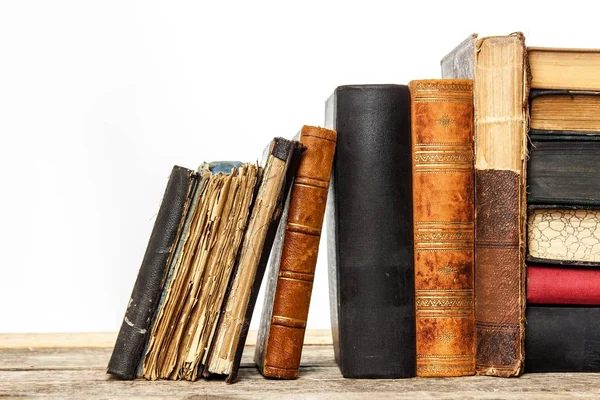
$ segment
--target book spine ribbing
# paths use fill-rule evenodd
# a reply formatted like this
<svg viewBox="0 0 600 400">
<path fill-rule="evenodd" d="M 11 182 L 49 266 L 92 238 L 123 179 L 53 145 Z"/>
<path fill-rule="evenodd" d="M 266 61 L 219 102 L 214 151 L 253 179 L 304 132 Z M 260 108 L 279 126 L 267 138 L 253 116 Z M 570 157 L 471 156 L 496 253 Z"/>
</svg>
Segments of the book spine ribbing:
<svg viewBox="0 0 600 400">
<path fill-rule="evenodd" d="M 264 314 L 259 339 L 262 343 L 257 346 L 256 362 L 264 376 L 283 379 L 292 379 L 298 376 L 301 355 L 312 289 L 328 189 L 336 142 L 336 131 L 323 128 L 304 126 L 300 134 L 300 141 L 305 147 L 291 191 L 279 265 L 270 265 L 278 271 L 274 293 L 267 292 L 264 305 L 270 313 Z"/>
<path fill-rule="evenodd" d="M 417 376 L 428 377 L 473 375 L 475 371 L 474 284 L 474 164 L 473 141 L 473 103 L 472 80 L 422 80 L 410 82 L 412 134 L 414 236 L 417 370 Z"/>
</svg>

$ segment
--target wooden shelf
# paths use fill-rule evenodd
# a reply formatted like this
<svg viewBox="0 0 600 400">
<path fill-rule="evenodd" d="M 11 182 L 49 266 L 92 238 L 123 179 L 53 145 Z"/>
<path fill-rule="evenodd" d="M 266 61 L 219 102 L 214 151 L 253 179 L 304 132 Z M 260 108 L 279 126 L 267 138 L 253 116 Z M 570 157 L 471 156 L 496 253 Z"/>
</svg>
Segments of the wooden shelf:
<svg viewBox="0 0 600 400">
<path fill-rule="evenodd" d="M 94 345 L 101 342 L 90 341 L 88 346 L 84 345 L 85 340 L 97 335 L 97 339 L 110 334 L 100 334 L 67 335 L 73 346 L 47 346 L 53 341 L 59 343 L 57 336 L 36 337 L 41 345 L 27 341 L 25 336 L 2 334 L 0 338 L 0 397 L 28 397 L 112 399 L 144 397 L 161 398 L 246 398 L 254 399 L 313 398 L 333 399 L 338 398 L 382 398 L 411 399 L 419 397 L 437 399 L 462 398 L 495 399 L 501 398 L 516 399 L 600 398 L 600 374 L 569 373 L 537 374 L 526 374 L 519 378 L 474 377 L 435 379 L 416 378 L 403 380 L 365 380 L 343 379 L 333 359 L 333 350 L 330 344 L 308 344 L 303 351 L 301 375 L 299 379 L 291 381 L 265 380 L 252 365 L 254 346 L 246 346 L 238 383 L 230 385 L 218 380 L 190 382 L 156 381 L 118 381 L 107 375 L 105 371 L 112 348 Z M 21 346 L 14 346 L 18 339 Z M 7 336 L 15 336 L 9 341 Z"/>
</svg>

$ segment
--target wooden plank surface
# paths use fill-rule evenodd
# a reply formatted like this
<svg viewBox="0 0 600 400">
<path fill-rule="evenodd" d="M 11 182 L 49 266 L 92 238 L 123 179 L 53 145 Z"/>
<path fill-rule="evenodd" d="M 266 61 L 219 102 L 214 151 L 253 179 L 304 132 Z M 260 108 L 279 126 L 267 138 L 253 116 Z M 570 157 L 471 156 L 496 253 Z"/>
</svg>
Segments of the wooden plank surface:
<svg viewBox="0 0 600 400">
<path fill-rule="evenodd" d="M 557 399 L 570 398 L 593 399 L 600 398 L 600 374 L 527 374 L 519 378 L 508 379 L 487 377 L 477 377 L 434 379 L 415 378 L 404 380 L 360 380 L 343 378 L 333 360 L 333 350 L 331 345 L 309 345 L 304 348 L 300 378 L 292 381 L 265 380 L 255 369 L 252 362 L 254 346 L 247 346 L 244 353 L 239 383 L 229 385 L 220 380 L 189 382 L 160 381 L 150 382 L 144 380 L 128 381 L 118 381 L 108 376 L 105 371 L 112 348 L 16 348 L 0 350 L 0 397 L 30 397 L 75 399 L 176 398 L 197 399 L 224 398 L 275 399 L 298 398 L 333 399 L 340 398 L 361 399 L 373 397 L 406 399 L 419 398 L 439 399 L 462 398 L 493 399 Z"/>
<path fill-rule="evenodd" d="M 117 332 L 92 332 L 88 333 L 0 333 L 0 349 L 47 348 L 101 348 L 112 347 L 115 343 Z M 332 336 L 330 330 L 307 330 L 305 336 L 305 343 L 311 345 L 321 345 L 332 344 Z M 247 345 L 256 345 L 257 330 L 250 330 L 246 342 Z"/>
</svg>

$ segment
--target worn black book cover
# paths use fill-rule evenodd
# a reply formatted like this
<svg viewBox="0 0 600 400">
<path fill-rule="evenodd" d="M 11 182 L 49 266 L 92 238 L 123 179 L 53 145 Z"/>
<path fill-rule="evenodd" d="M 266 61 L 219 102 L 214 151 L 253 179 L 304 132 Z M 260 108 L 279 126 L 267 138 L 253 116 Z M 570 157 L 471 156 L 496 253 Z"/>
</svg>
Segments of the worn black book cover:
<svg viewBox="0 0 600 400">
<path fill-rule="evenodd" d="M 538 306 L 528 305 L 527 310 L 525 372 L 600 372 L 600 307 L 562 306 Z"/>
<path fill-rule="evenodd" d="M 600 175 L 597 170 L 600 163 L 600 136 L 590 136 L 585 140 L 569 138 L 566 140 L 552 136 L 542 139 L 539 135 L 531 134 L 530 158 L 528 164 L 528 203 L 533 204 L 595 205 L 600 205 Z"/>
<path fill-rule="evenodd" d="M 338 87 L 326 103 L 326 126 L 338 131 L 338 142 L 326 212 L 327 218 L 328 254 L 332 327 L 336 360 L 344 377 L 359 378 L 402 378 L 415 376 L 416 364 L 413 243 L 412 214 L 410 100 L 408 87 L 403 85 L 357 85 Z"/>
<path fill-rule="evenodd" d="M 108 366 L 107 372 L 123 379 L 134 379 L 148 338 L 149 330 L 162 290 L 169 260 L 174 250 L 186 206 L 189 202 L 197 179 L 193 171 L 179 166 L 174 166 L 171 173 L 156 219 L 138 275 L 126 311 Z"/>
</svg>

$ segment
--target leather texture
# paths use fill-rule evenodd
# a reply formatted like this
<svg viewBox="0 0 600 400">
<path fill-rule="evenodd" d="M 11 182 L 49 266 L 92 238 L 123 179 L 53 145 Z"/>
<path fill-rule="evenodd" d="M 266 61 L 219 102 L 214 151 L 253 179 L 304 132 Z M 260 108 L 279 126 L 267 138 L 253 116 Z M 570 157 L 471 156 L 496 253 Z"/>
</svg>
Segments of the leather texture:
<svg viewBox="0 0 600 400">
<path fill-rule="evenodd" d="M 344 377 L 355 378 L 403 378 L 415 376 L 415 350 L 414 269 L 413 253 L 410 118 L 410 98 L 408 87 L 403 85 L 355 85 L 338 87 L 326 104 L 326 126 L 338 132 L 337 147 L 327 209 L 328 254 L 332 327 L 336 360 Z"/>
<path fill-rule="evenodd" d="M 581 305 L 600 306 L 600 269 L 547 266 L 541 265 L 527 265 L 527 304 Z"/>
<path fill-rule="evenodd" d="M 194 184 L 197 179 L 193 171 L 175 165 L 172 170 L 138 274 L 114 348 L 108 365 L 107 372 L 122 379 L 134 379 L 147 341 L 150 326 L 160 298 L 169 260 L 177 243 L 178 233 L 181 229 L 184 210 L 190 199 Z"/>
<path fill-rule="evenodd" d="M 586 206 L 534 205 L 528 208 L 528 260 L 563 265 L 583 265 L 600 267 L 600 210 Z"/>
<path fill-rule="evenodd" d="M 600 307 L 552 306 L 539 306 L 529 305 L 527 309 L 527 327 L 525 372 L 600 372 L 600 329 L 598 329 L 600 318 Z"/>
<path fill-rule="evenodd" d="M 282 379 L 295 379 L 298 375 L 312 289 L 329 183 L 335 150 L 337 133 L 333 130 L 311 126 L 303 126 L 299 136 L 300 141 L 306 148 L 302 156 L 294 181 L 287 210 L 286 219 L 280 223 L 285 226 L 285 232 L 276 239 L 284 243 L 275 246 L 280 252 L 277 257 L 271 256 L 271 273 L 267 287 L 256 349 L 255 360 L 259 370 L 266 377 Z"/>
<path fill-rule="evenodd" d="M 302 144 L 294 140 L 287 140 L 279 137 L 274 139 L 272 143 L 267 149 L 265 156 L 270 154 L 286 162 L 285 177 L 279 191 L 279 196 L 271 217 L 269 226 L 266 232 L 262 248 L 253 249 L 261 254 L 260 256 L 247 304 L 241 305 L 245 307 L 245 314 L 231 367 L 231 371 L 226 379 L 226 383 L 233 383 L 237 381 L 238 372 L 254 308 L 278 227 L 281 216 L 290 191 L 293 178 L 296 174 L 302 153 L 305 149 Z M 271 184 L 268 176 L 263 176 L 260 186 Z M 215 336 L 222 328 L 223 313 L 222 311 Z M 227 305 L 230 289 L 228 289 L 223 308 Z M 234 281 L 234 277 L 237 272 L 237 266 L 232 275 L 230 286 Z M 211 375 L 205 365 L 203 376 Z M 211 354 L 216 351 L 214 347 L 210 349 Z M 244 240 L 249 239 L 245 236 Z"/>
<path fill-rule="evenodd" d="M 468 39 L 445 57 L 442 63 L 442 74 L 444 78 L 462 77 L 456 69 L 443 67 L 473 62 L 475 131 L 475 193 L 475 294 L 476 344 L 476 374 L 506 377 L 517 376 L 522 373 L 524 356 L 525 284 L 526 179 L 525 168 L 527 160 L 528 97 L 531 78 L 524 35 L 517 32 L 506 36 L 487 37 L 477 40 L 473 37 Z M 462 47 L 470 47 L 469 40 L 473 43 L 473 51 L 457 51 Z"/>
<path fill-rule="evenodd" d="M 416 320 L 416 357 L 417 377 L 435 377 L 475 375 L 474 271 L 474 155 L 473 130 L 473 93 L 472 80 L 419 80 L 410 83 L 412 129 L 414 244 Z"/>
<path fill-rule="evenodd" d="M 476 170 L 476 233 L 475 256 L 476 270 L 475 305 L 477 342 L 477 368 L 493 369 L 493 374 L 504 376 L 519 374 L 522 368 L 523 357 L 522 336 L 524 332 L 522 309 L 524 303 L 522 284 L 524 277 L 515 266 L 521 264 L 520 229 L 521 177 L 516 172 L 505 170 Z"/>
<path fill-rule="evenodd" d="M 528 203 L 533 204 L 561 204 L 584 205 L 600 205 L 600 175 L 593 165 L 600 165 L 600 140 L 535 140 L 531 142 L 530 156 L 528 167 Z"/>
</svg>

